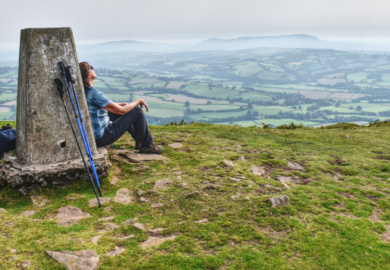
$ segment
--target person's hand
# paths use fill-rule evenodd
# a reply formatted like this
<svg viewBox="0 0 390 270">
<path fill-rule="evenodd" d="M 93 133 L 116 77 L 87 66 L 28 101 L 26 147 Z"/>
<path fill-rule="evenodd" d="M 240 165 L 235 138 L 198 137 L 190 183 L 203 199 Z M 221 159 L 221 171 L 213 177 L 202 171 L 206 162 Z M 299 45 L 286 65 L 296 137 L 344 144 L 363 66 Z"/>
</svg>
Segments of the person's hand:
<svg viewBox="0 0 390 270">
<path fill-rule="evenodd" d="M 139 104 L 142 109 L 143 107 L 144 106 L 147 112 L 149 111 L 147 103 L 142 99 L 138 98 L 137 100 L 138 104 L 138 106 Z"/>
</svg>

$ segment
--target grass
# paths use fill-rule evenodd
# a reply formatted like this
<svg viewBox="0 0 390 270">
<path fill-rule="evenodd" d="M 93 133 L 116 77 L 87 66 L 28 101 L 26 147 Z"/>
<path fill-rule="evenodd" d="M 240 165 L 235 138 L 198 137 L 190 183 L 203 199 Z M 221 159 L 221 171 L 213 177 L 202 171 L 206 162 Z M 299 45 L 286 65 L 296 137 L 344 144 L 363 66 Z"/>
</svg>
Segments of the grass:
<svg viewBox="0 0 390 270">
<path fill-rule="evenodd" d="M 25 259 L 30 260 L 34 269 L 64 269 L 61 265 L 45 254 L 45 250 L 70 250 L 93 249 L 100 255 L 100 269 L 388 269 L 390 265 L 390 242 L 384 236 L 390 233 L 390 186 L 389 182 L 390 172 L 390 127 L 386 125 L 371 127 L 342 126 L 325 129 L 303 128 L 292 130 L 201 124 L 197 123 L 177 126 L 150 126 L 156 143 L 165 145 L 163 155 L 170 159 L 167 163 L 153 162 L 148 164 L 149 168 L 142 172 L 130 169 L 140 166 L 114 162 L 109 178 L 101 180 L 105 197 L 113 197 L 119 188 L 130 188 L 135 199 L 137 190 L 150 190 L 157 179 L 168 178 L 175 182 L 172 186 L 156 195 L 146 195 L 150 203 L 135 202 L 126 206 L 111 201 L 102 207 L 110 206 L 111 212 L 106 212 L 99 208 L 89 208 L 87 202 L 94 197 L 88 184 L 82 181 L 62 189 L 55 190 L 44 188 L 34 191 L 32 195 L 41 195 L 50 200 L 49 204 L 41 208 L 34 208 L 29 198 L 7 188 L 0 190 L 0 206 L 9 211 L 0 218 L 0 264 L 5 269 L 18 269 Z M 156 247 L 144 250 L 139 245 L 148 238 L 147 233 L 126 225 L 124 221 L 131 218 L 136 218 L 149 229 L 164 228 L 164 236 L 177 235 L 176 239 Z M 73 205 L 93 216 L 67 228 L 57 225 L 53 217 L 59 208 L 66 205 Z M 97 247 L 90 240 L 104 224 L 97 219 L 107 216 L 114 216 L 113 222 L 119 226 L 117 230 L 104 233 Z M 291 201 L 286 207 L 271 208 L 267 200 L 277 195 L 288 195 Z M 269 177 L 255 176 L 249 168 L 255 166 L 265 166 Z M 117 245 L 124 247 L 126 251 L 115 258 L 104 255 Z M 133 142 L 127 134 L 114 145 L 132 149 Z M 289 183 L 289 189 L 277 180 L 278 175 L 293 177 L 295 184 Z M 289 161 L 301 164 L 306 171 L 291 170 L 287 167 Z M 38 211 L 30 218 L 21 217 L 20 212 L 33 209 Z M 133 239 L 123 241 L 113 238 L 118 235 L 136 234 Z M 68 201 L 64 198 L 71 194 L 81 194 L 87 197 Z M 183 148 L 174 150 L 166 145 L 175 142 L 182 142 Z M 190 199 L 186 198 L 186 194 L 199 190 L 202 196 Z M 227 169 L 223 163 L 225 159 L 235 162 L 234 168 Z M 151 202 L 164 202 L 163 208 L 151 209 Z M 116 186 L 108 184 L 113 176 L 120 177 Z M 245 178 L 237 183 L 229 178 L 240 175 Z M 13 260 L 10 249 L 16 249 L 18 258 Z M 188 188 L 180 188 L 178 183 L 187 182 Z M 306 179 L 313 181 L 305 185 L 299 183 Z M 218 189 L 206 189 L 211 184 L 216 185 Z M 194 223 L 203 219 L 208 219 L 208 223 Z M 245 160 L 237 161 L 238 156 L 243 156 Z M 84 243 L 76 242 L 76 238 L 82 239 Z"/>
</svg>

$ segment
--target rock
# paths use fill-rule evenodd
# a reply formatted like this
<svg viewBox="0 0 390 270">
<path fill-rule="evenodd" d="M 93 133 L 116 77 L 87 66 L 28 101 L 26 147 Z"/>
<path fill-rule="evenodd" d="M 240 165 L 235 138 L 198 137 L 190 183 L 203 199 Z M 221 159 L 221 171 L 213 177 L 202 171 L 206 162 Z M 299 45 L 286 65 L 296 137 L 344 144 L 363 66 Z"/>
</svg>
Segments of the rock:
<svg viewBox="0 0 390 270">
<path fill-rule="evenodd" d="M 133 225 L 134 227 L 143 231 L 146 231 L 145 227 L 143 223 L 134 223 Z"/>
<path fill-rule="evenodd" d="M 237 195 L 233 195 L 230 197 L 234 200 L 240 199 L 239 198 L 243 195 L 240 193 L 235 194 Z"/>
<path fill-rule="evenodd" d="M 272 207 L 284 206 L 289 204 L 290 202 L 290 200 L 288 196 L 284 195 L 280 196 L 277 196 L 269 199 L 270 203 L 271 201 Z"/>
<path fill-rule="evenodd" d="M 10 249 L 10 251 L 12 254 L 16 254 L 17 252 L 17 250 L 15 249 Z"/>
<path fill-rule="evenodd" d="M 119 228 L 119 226 L 113 223 L 106 223 L 104 224 L 106 228 L 107 229 L 111 231 L 115 230 L 115 229 Z"/>
<path fill-rule="evenodd" d="M 77 194 L 71 194 L 67 196 L 66 199 L 67 200 L 75 200 L 81 198 L 85 198 L 85 195 Z"/>
<path fill-rule="evenodd" d="M 256 176 L 265 177 L 267 176 L 266 171 L 264 167 L 256 166 L 252 166 L 250 169 L 252 173 Z"/>
<path fill-rule="evenodd" d="M 174 149 L 182 148 L 184 146 L 180 143 L 171 143 L 173 144 L 169 144 L 168 146 Z"/>
<path fill-rule="evenodd" d="M 146 154 L 138 153 L 126 150 L 113 150 L 113 154 L 112 157 L 113 159 L 118 161 L 123 162 L 130 164 L 146 162 L 158 160 L 167 161 L 168 159 L 162 155 L 154 154 Z"/>
<path fill-rule="evenodd" d="M 94 236 L 96 237 L 91 238 L 91 242 L 95 245 L 98 245 L 99 240 L 103 237 L 100 235 L 98 236 Z"/>
<path fill-rule="evenodd" d="M 196 221 L 194 222 L 200 224 L 203 223 L 207 223 L 210 221 L 207 219 L 203 219 L 203 220 Z"/>
<path fill-rule="evenodd" d="M 93 270 L 99 268 L 99 256 L 95 251 L 91 250 L 69 251 L 52 251 L 46 250 L 46 253 L 58 262 L 65 266 L 69 270 L 81 270 L 79 269 L 88 270 Z"/>
<path fill-rule="evenodd" d="M 138 190 L 137 193 L 138 196 L 141 196 L 145 194 L 145 191 L 143 190 Z"/>
<path fill-rule="evenodd" d="M 241 155 L 241 156 L 237 158 L 237 161 L 245 161 L 245 157 Z"/>
<path fill-rule="evenodd" d="M 235 177 L 232 177 L 228 179 L 235 182 L 239 182 L 243 180 L 240 178 Z"/>
<path fill-rule="evenodd" d="M 278 175 L 277 174 L 276 179 L 280 182 L 288 189 L 290 189 L 290 186 L 286 183 L 290 183 L 291 181 L 291 177 L 287 176 L 284 176 Z"/>
<path fill-rule="evenodd" d="M 229 168 L 231 168 L 235 166 L 235 164 L 231 161 L 227 160 L 223 160 L 223 163 Z"/>
<path fill-rule="evenodd" d="M 162 238 L 156 237 L 148 237 L 150 238 L 146 241 L 141 243 L 140 246 L 141 248 L 145 249 L 149 247 L 151 247 L 162 244 L 163 243 L 168 240 L 173 240 L 178 236 L 171 236 L 169 237 Z"/>
<path fill-rule="evenodd" d="M 28 260 L 27 260 L 23 262 L 22 267 L 25 268 L 30 268 L 31 266 L 31 262 Z"/>
<path fill-rule="evenodd" d="M 154 186 L 153 189 L 156 190 L 165 189 L 174 183 L 173 182 L 173 181 L 169 179 L 165 178 L 163 179 L 161 179 L 156 181 Z"/>
<path fill-rule="evenodd" d="M 133 171 L 138 171 L 145 170 L 149 168 L 149 166 L 140 166 L 138 167 L 130 169 Z"/>
<path fill-rule="evenodd" d="M 0 214 L 3 213 L 8 213 L 8 211 L 3 208 L 0 208 Z"/>
<path fill-rule="evenodd" d="M 114 218 L 114 216 L 108 216 L 110 217 L 105 217 L 97 219 L 100 221 L 107 221 L 115 219 Z"/>
<path fill-rule="evenodd" d="M 130 194 L 130 190 L 126 188 L 121 188 L 123 189 L 119 189 L 116 193 L 116 195 L 114 199 L 115 202 L 120 203 L 126 205 L 130 204 L 132 201 L 132 196 Z"/>
<path fill-rule="evenodd" d="M 185 188 L 189 185 L 186 183 L 179 183 L 178 186 L 182 188 Z"/>
<path fill-rule="evenodd" d="M 96 198 L 94 198 L 88 201 L 89 207 L 96 207 L 98 206 L 98 202 Z M 112 199 L 109 197 L 100 197 L 99 199 L 102 205 L 110 201 Z"/>
<path fill-rule="evenodd" d="M 149 232 L 150 234 L 156 236 L 161 235 L 163 233 L 164 229 L 165 228 L 155 228 L 157 229 L 149 230 Z"/>
<path fill-rule="evenodd" d="M 35 214 L 37 212 L 33 210 L 26 210 L 28 211 L 23 211 L 21 214 L 22 216 L 29 217 Z"/>
<path fill-rule="evenodd" d="M 213 190 L 217 190 L 218 188 L 218 186 L 211 184 L 206 186 L 205 185 L 204 189 Z"/>
<path fill-rule="evenodd" d="M 135 237 L 135 235 L 133 234 L 130 235 L 121 237 L 116 237 L 116 239 L 121 240 L 125 240 L 130 239 Z"/>
<path fill-rule="evenodd" d="M 155 209 L 156 208 L 160 208 L 164 206 L 164 204 L 162 203 L 154 203 L 150 206 Z"/>
<path fill-rule="evenodd" d="M 92 216 L 88 213 L 83 213 L 79 208 L 72 206 L 66 206 L 59 209 L 58 208 L 58 213 L 55 217 L 57 221 L 58 224 L 66 227 L 74 224 L 81 219 L 90 217 Z"/>
<path fill-rule="evenodd" d="M 120 247 L 116 246 L 115 248 L 107 253 L 107 256 L 114 257 L 112 256 L 116 256 L 120 254 L 125 251 L 125 248 L 124 247 Z"/>
<path fill-rule="evenodd" d="M 129 219 L 125 221 L 125 224 L 133 224 L 139 219 L 137 218 L 132 218 L 134 219 Z"/>
<path fill-rule="evenodd" d="M 116 185 L 116 183 L 121 179 L 119 177 L 115 176 L 114 175 L 111 179 L 110 185 L 111 184 L 112 185 Z"/>
<path fill-rule="evenodd" d="M 143 203 L 148 202 L 149 202 L 149 200 L 143 197 L 140 197 L 139 202 Z"/>
<path fill-rule="evenodd" d="M 158 192 L 154 190 L 150 190 L 149 189 L 148 194 L 154 195 L 152 194 L 157 194 Z"/>
<path fill-rule="evenodd" d="M 291 170 L 296 170 L 305 171 L 305 168 L 300 165 L 300 164 L 289 161 L 288 162 L 288 168 L 293 169 Z"/>
<path fill-rule="evenodd" d="M 195 191 L 195 192 L 190 193 L 186 195 L 186 198 L 193 198 L 201 196 L 201 193 L 199 191 Z"/>
<path fill-rule="evenodd" d="M 49 200 L 44 198 L 41 196 L 30 196 L 30 198 L 34 206 L 40 208 L 46 205 L 49 201 Z"/>
</svg>

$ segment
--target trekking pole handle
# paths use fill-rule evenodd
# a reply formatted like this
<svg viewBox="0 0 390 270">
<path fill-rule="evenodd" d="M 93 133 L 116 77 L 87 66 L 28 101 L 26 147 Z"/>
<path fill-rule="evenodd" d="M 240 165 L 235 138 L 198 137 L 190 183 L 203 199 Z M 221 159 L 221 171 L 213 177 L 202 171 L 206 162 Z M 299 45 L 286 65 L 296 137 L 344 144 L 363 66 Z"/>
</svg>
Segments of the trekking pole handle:
<svg viewBox="0 0 390 270">
<path fill-rule="evenodd" d="M 66 75 L 65 66 L 63 62 L 59 62 L 58 64 L 62 75 L 65 76 Z"/>
<path fill-rule="evenodd" d="M 69 81 L 74 84 L 75 82 L 75 81 L 72 76 L 72 68 L 71 66 L 67 66 L 65 70 L 66 76 L 68 81 Z"/>
<path fill-rule="evenodd" d="M 55 78 L 54 81 L 56 83 L 57 89 L 61 98 L 63 98 L 63 96 L 64 94 L 62 89 L 63 87 L 62 81 L 58 78 Z"/>
</svg>

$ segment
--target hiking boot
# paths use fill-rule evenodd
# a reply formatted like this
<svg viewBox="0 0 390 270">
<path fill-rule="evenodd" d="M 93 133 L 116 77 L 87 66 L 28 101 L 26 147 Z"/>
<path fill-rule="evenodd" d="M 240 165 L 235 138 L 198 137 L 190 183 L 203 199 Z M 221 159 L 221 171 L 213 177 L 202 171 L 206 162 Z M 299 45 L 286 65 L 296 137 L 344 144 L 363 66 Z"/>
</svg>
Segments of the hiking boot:
<svg viewBox="0 0 390 270">
<path fill-rule="evenodd" d="M 142 142 L 140 141 L 136 141 L 135 144 L 135 150 L 140 150 L 141 146 L 142 146 Z"/>
<path fill-rule="evenodd" d="M 162 150 L 162 147 L 160 146 L 155 145 L 155 143 L 152 143 L 146 146 L 142 146 L 139 151 L 140 153 L 151 154 L 161 154 Z"/>
</svg>

